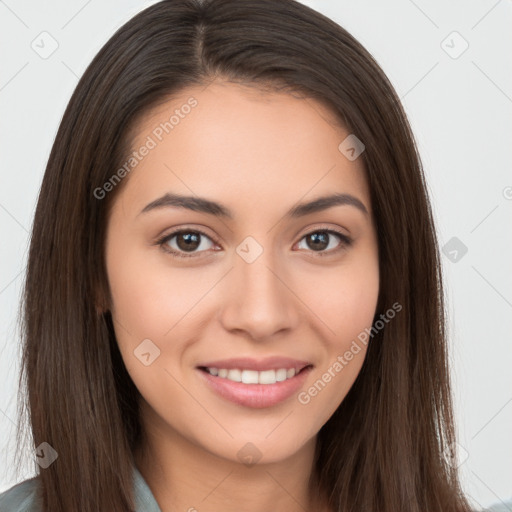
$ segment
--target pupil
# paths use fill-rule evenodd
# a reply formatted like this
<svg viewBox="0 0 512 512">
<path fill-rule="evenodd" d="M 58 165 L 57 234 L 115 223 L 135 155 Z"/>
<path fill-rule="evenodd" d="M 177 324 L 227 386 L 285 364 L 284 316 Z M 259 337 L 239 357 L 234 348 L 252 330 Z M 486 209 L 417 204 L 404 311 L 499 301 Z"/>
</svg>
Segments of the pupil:
<svg viewBox="0 0 512 512">
<path fill-rule="evenodd" d="M 182 233 L 177 235 L 177 243 L 180 249 L 185 250 L 193 250 L 197 248 L 199 244 L 199 234 L 195 233 L 186 233 L 184 234 Z"/>
<path fill-rule="evenodd" d="M 319 233 L 314 233 L 309 236 L 309 240 L 313 241 L 313 245 L 310 245 L 311 248 L 324 249 L 328 246 L 328 237 L 326 232 L 317 232 Z"/>
</svg>

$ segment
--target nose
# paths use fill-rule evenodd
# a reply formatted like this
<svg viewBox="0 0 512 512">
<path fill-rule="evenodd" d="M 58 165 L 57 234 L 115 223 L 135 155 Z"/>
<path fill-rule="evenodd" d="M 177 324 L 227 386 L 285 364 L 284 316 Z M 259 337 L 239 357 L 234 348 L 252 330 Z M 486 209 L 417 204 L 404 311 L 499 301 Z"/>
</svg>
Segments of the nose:
<svg viewBox="0 0 512 512">
<path fill-rule="evenodd" d="M 254 261 L 250 263 L 235 254 L 234 267 L 228 274 L 220 316 L 220 321 L 225 329 L 232 332 L 241 331 L 247 336 L 255 340 L 264 340 L 270 338 L 278 333 L 294 329 L 298 323 L 300 316 L 299 307 L 301 303 L 291 286 L 289 272 L 282 269 L 283 265 L 277 265 L 271 256 L 271 251 L 265 251 Z"/>
</svg>

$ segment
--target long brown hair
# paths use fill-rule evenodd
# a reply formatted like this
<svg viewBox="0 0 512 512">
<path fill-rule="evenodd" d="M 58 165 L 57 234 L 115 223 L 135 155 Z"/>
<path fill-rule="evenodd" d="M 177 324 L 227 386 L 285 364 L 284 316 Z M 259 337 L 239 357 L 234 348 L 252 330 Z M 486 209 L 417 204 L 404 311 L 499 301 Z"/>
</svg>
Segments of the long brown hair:
<svg viewBox="0 0 512 512">
<path fill-rule="evenodd" d="M 125 368 L 118 349 L 109 312 L 99 313 L 95 304 L 110 301 L 104 257 L 105 234 L 109 208 L 123 184 L 99 200 L 96 193 L 124 163 L 131 149 L 131 132 L 142 114 L 190 85 L 205 85 L 216 78 L 300 94 L 326 103 L 342 124 L 365 144 L 363 158 L 378 235 L 381 282 L 376 318 L 397 301 L 404 309 L 371 339 L 361 372 L 341 405 L 319 432 L 314 473 L 334 512 L 462 512 L 470 509 L 459 487 L 457 471 L 442 454 L 455 442 L 446 349 L 445 314 L 438 245 L 422 167 L 408 121 L 392 85 L 370 54 L 345 30 L 326 17 L 293 0 L 166 0 L 147 8 L 121 27 L 98 53 L 81 78 L 63 116 L 44 175 L 34 219 L 23 303 L 23 356 L 20 388 L 28 392 L 19 414 L 29 413 L 34 448 L 47 441 L 58 453 L 58 459 L 39 475 L 45 511 L 119 512 L 133 509 L 131 463 L 142 436 L 138 405 L 139 394 Z"/>
</svg>

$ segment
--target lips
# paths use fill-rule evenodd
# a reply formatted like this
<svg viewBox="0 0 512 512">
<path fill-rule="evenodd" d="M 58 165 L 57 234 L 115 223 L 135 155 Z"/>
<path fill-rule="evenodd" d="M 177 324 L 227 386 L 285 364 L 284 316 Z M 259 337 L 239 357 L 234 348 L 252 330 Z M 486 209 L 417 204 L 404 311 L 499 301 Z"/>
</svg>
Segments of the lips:
<svg viewBox="0 0 512 512">
<path fill-rule="evenodd" d="M 240 358 L 223 360 L 209 361 L 197 366 L 200 376 L 210 389 L 221 397 L 238 405 L 254 408 L 264 408 L 274 406 L 288 398 L 299 390 L 313 367 L 310 362 L 284 357 L 272 357 L 264 359 Z"/>
</svg>

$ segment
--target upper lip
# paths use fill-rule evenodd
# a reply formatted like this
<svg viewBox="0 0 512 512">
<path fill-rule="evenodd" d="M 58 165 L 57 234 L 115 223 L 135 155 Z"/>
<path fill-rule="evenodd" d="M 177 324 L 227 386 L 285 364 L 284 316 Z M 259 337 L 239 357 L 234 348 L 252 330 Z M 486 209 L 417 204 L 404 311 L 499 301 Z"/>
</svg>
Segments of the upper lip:
<svg viewBox="0 0 512 512">
<path fill-rule="evenodd" d="M 284 368 L 289 369 L 294 367 L 297 372 L 308 366 L 313 365 L 310 362 L 286 357 L 276 356 L 261 359 L 257 359 L 245 357 L 211 361 L 198 365 L 199 368 L 203 367 L 225 369 L 245 369 L 258 371 L 275 370 Z"/>
</svg>

